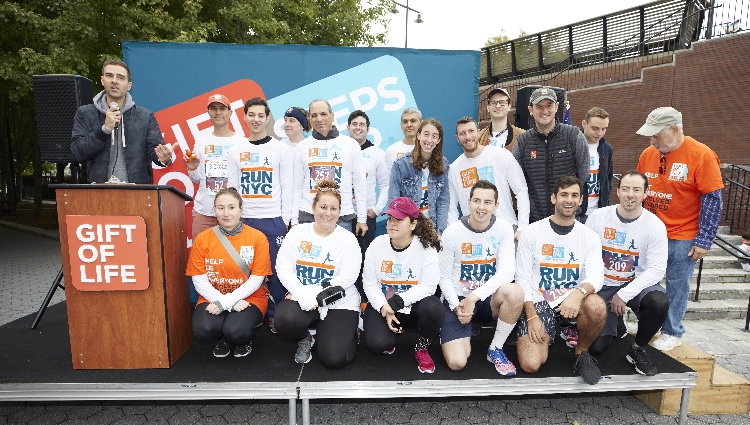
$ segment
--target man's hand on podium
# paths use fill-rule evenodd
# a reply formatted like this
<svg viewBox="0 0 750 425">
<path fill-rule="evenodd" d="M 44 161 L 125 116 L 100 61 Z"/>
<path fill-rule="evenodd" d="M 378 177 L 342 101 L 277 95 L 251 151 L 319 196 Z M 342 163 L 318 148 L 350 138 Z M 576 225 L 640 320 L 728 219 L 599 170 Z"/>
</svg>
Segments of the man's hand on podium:
<svg viewBox="0 0 750 425">
<path fill-rule="evenodd" d="M 245 299 L 239 301 L 234 305 L 233 310 L 237 312 L 243 311 L 245 309 L 250 305 Z"/>
</svg>

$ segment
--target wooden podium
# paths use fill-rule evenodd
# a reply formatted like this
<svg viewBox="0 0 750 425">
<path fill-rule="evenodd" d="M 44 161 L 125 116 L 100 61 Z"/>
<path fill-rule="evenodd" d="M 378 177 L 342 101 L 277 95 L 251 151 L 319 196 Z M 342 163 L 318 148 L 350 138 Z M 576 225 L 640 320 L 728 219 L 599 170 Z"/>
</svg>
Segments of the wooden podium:
<svg viewBox="0 0 750 425">
<path fill-rule="evenodd" d="M 171 186 L 118 184 L 97 184 L 93 185 L 55 185 L 58 217 L 73 369 L 122 369 L 169 368 L 192 345 L 191 313 L 189 303 L 189 290 L 185 273 L 187 261 L 185 203 L 190 197 Z M 102 236 L 107 225 L 88 227 L 92 229 L 85 235 L 99 235 L 83 238 L 81 229 L 68 229 L 68 223 L 87 218 L 106 221 L 108 217 L 135 220 L 141 223 L 139 217 L 145 222 L 145 241 L 141 246 L 147 246 L 147 268 L 144 254 L 142 273 L 149 280 L 138 284 L 146 289 L 138 290 L 109 290 L 106 284 L 86 284 L 83 291 L 74 286 L 75 279 L 85 272 L 84 267 L 95 270 L 93 264 L 71 267 L 79 258 L 106 260 L 106 247 L 101 252 L 89 245 L 75 249 L 82 239 L 106 243 L 106 237 Z M 93 282 L 104 273 L 89 271 L 88 282 Z M 123 239 L 125 231 L 116 229 L 111 231 Z M 115 267 L 105 263 L 102 267 Z"/>
</svg>

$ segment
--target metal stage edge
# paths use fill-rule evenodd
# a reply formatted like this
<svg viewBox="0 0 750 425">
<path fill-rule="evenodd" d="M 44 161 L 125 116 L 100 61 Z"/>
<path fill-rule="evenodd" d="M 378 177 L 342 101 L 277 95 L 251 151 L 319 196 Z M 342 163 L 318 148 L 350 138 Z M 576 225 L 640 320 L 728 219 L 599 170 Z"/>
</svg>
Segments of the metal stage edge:
<svg viewBox="0 0 750 425">
<path fill-rule="evenodd" d="M 204 382 L 144 384 L 135 383 L 99 384 L 68 383 L 0 384 L 0 401 L 52 401 L 85 400 L 199 400 L 234 399 L 273 399 L 289 401 L 289 424 L 294 425 L 296 421 L 296 399 L 302 400 L 303 425 L 310 425 L 310 408 L 309 403 L 311 399 L 372 399 L 421 397 L 425 398 L 446 397 L 519 395 L 573 393 L 596 393 L 626 391 L 682 389 L 682 396 L 679 415 L 679 424 L 683 425 L 686 421 L 690 388 L 696 387 L 697 372 L 658 374 L 652 377 L 637 375 L 604 376 L 596 386 L 583 383 L 579 377 L 486 379 L 464 380 L 369 381 L 290 382 L 286 383 L 252 382 L 236 382 L 226 383 Z"/>
</svg>

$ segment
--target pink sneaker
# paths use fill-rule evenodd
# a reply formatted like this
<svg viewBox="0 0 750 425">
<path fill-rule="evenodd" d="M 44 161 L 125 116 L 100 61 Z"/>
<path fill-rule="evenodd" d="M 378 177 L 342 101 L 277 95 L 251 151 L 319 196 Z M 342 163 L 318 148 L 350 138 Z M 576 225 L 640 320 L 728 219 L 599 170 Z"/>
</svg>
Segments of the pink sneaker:
<svg viewBox="0 0 750 425">
<path fill-rule="evenodd" d="M 388 349 L 383 352 L 383 354 L 387 354 L 389 355 L 394 353 L 395 351 L 395 344 Z"/>
<path fill-rule="evenodd" d="M 570 348 L 576 349 L 578 342 L 578 332 L 576 326 L 570 326 L 568 327 L 563 327 L 560 335 L 562 339 L 566 341 L 566 345 Z"/>
<path fill-rule="evenodd" d="M 433 373 L 435 370 L 435 365 L 431 357 L 426 349 L 420 350 L 415 350 L 415 357 L 418 363 L 418 370 L 422 373 Z"/>
</svg>

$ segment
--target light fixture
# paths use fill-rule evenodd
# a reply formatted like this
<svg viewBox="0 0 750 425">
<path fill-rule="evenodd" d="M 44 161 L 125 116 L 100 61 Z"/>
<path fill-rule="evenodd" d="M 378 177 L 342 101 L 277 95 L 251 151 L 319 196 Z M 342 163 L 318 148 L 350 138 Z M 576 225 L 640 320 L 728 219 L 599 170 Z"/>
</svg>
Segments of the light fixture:
<svg viewBox="0 0 750 425">
<path fill-rule="evenodd" d="M 399 11 L 395 2 L 394 2 L 392 7 L 390 11 L 393 14 L 398 14 L 399 12 Z"/>
<path fill-rule="evenodd" d="M 417 18 L 414 22 L 418 24 L 422 23 L 424 22 L 421 17 L 421 13 L 419 13 Z"/>
</svg>

